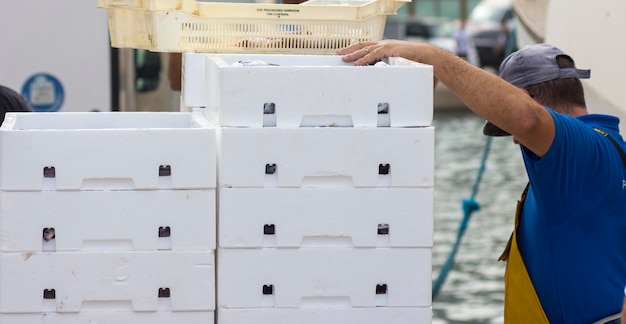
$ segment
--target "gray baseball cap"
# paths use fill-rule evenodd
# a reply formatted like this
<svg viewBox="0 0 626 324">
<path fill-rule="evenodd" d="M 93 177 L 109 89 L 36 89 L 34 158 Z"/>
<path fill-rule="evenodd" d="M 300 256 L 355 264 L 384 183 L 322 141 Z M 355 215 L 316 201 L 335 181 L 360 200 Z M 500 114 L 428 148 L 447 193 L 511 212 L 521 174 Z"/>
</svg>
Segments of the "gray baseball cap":
<svg viewBox="0 0 626 324">
<path fill-rule="evenodd" d="M 573 63 L 573 59 L 556 47 L 546 44 L 536 44 L 527 46 L 509 55 L 500 65 L 499 74 L 501 78 L 520 88 L 524 88 L 528 86 L 558 79 L 571 78 L 576 78 L 585 79 L 590 78 L 590 70 L 582 70 L 575 67 L 559 67 L 557 61 L 557 57 L 562 56 L 567 56 Z M 487 121 L 483 129 L 483 134 L 489 136 L 508 136 L 510 134 Z"/>
</svg>

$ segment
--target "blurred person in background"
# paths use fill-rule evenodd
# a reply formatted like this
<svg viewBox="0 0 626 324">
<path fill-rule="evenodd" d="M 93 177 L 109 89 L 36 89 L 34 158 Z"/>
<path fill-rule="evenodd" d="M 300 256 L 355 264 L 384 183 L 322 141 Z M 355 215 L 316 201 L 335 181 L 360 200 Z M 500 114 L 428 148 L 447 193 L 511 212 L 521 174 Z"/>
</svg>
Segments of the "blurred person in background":
<svg viewBox="0 0 626 324">
<path fill-rule="evenodd" d="M 495 44 L 493 50 L 494 54 L 497 58 L 497 62 L 502 62 L 508 55 L 518 50 L 516 42 L 517 42 L 516 37 L 514 20 L 508 19 L 502 19 L 499 24 L 500 30 Z"/>
<path fill-rule="evenodd" d="M 22 95 L 11 89 L 5 86 L 0 85 L 0 125 L 4 120 L 6 112 L 33 112 L 31 107 Z"/>
<path fill-rule="evenodd" d="M 467 60 L 468 58 L 468 50 L 470 42 L 471 36 L 467 28 L 467 23 L 466 19 L 460 19 L 454 31 L 453 36 L 455 38 L 457 46 L 457 55 Z"/>
</svg>

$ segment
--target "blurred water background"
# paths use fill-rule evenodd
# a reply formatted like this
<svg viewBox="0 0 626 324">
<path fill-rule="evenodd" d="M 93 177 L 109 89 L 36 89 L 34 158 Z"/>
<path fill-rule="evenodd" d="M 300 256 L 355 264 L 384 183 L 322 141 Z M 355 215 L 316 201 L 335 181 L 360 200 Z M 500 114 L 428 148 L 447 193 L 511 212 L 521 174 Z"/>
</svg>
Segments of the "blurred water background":
<svg viewBox="0 0 626 324">
<path fill-rule="evenodd" d="M 505 264 L 497 261 L 510 235 L 513 224 L 515 204 L 527 181 L 518 146 L 513 143 L 510 137 L 492 139 L 481 182 L 475 200 L 480 204 L 480 210 L 473 212 L 456 257 L 456 261 L 440 291 L 433 301 L 433 324 L 456 323 L 503 323 L 503 281 Z M 435 162 L 434 240 L 433 255 L 433 281 L 437 278 L 457 236 L 460 222 L 463 217 L 462 200 L 471 198 L 473 188 L 483 156 L 486 140 L 482 133 L 484 120 L 460 105 L 456 109 L 435 109 L 434 125 L 436 129 Z"/>
</svg>

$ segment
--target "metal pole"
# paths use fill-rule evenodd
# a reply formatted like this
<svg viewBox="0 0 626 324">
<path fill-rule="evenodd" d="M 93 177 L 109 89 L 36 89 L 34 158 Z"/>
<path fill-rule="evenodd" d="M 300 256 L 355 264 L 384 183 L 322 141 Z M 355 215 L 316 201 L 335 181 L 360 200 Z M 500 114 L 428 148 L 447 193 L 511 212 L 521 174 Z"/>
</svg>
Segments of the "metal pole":
<svg viewBox="0 0 626 324">
<path fill-rule="evenodd" d="M 459 17 L 461 20 L 465 20 L 468 16 L 468 4 L 467 0 L 460 0 L 459 5 Z"/>
<path fill-rule="evenodd" d="M 136 94 L 134 81 L 135 77 L 134 68 L 134 53 L 133 49 L 123 48 L 118 51 L 119 55 L 119 60 L 120 94 L 120 111 L 137 111 L 136 100 Z"/>
</svg>

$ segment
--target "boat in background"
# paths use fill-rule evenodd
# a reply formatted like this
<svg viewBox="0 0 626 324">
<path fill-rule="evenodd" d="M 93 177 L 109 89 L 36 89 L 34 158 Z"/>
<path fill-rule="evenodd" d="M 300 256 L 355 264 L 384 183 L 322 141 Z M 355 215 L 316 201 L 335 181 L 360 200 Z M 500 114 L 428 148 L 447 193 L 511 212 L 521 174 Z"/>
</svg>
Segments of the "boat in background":
<svg viewBox="0 0 626 324">
<path fill-rule="evenodd" d="M 591 113 L 599 113 L 616 115 L 623 121 L 620 126 L 621 132 L 626 135 L 626 93 L 622 80 L 626 74 L 626 62 L 623 58 L 623 54 L 626 50 L 626 43 L 622 41 L 626 30 L 626 2 L 622 0 L 585 1 L 581 0 L 514 0 L 514 7 L 516 23 L 516 32 L 518 47 L 543 42 L 557 46 L 574 58 L 578 67 L 592 70 L 592 78 L 583 82 L 585 89 L 588 107 Z"/>
</svg>

